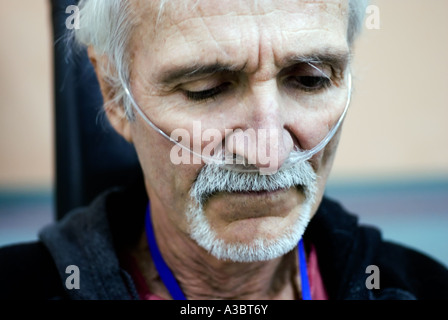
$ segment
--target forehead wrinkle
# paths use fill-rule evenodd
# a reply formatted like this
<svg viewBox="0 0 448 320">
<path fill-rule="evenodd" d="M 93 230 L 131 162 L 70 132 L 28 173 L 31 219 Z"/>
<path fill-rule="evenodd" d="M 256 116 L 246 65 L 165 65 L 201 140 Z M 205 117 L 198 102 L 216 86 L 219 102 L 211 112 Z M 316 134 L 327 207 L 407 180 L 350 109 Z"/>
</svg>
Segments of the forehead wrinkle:
<svg viewBox="0 0 448 320">
<path fill-rule="evenodd" d="M 300 21 L 300 15 L 304 14 L 303 12 L 286 8 L 274 8 L 272 9 L 261 13 L 247 14 L 237 14 L 233 12 L 222 15 L 224 17 L 230 15 L 235 18 L 240 17 L 249 17 L 254 19 L 254 23 L 252 26 L 256 28 L 259 35 L 260 35 L 258 43 L 261 45 L 268 42 L 268 38 L 272 41 L 271 37 L 277 39 L 276 41 L 284 41 L 289 38 L 300 33 L 318 31 L 320 32 L 325 31 L 331 32 L 333 30 L 313 27 L 305 28 L 301 25 L 297 26 L 291 23 L 290 25 L 293 30 L 289 30 L 283 27 L 279 24 L 278 30 L 276 30 L 278 34 L 277 36 L 269 34 L 266 40 L 261 41 L 263 26 L 263 19 L 275 19 L 275 14 L 284 12 L 288 14 L 297 15 L 297 17 Z M 226 42 L 221 39 L 218 41 L 215 34 L 217 32 L 212 32 L 213 23 L 207 23 L 207 20 L 220 15 L 214 14 L 212 15 L 189 18 L 179 23 L 178 27 L 180 32 L 188 36 L 188 32 L 180 27 L 184 24 L 191 27 L 191 21 L 194 20 L 200 19 L 200 23 L 205 27 L 210 38 L 208 39 L 204 39 L 201 41 L 209 41 L 210 39 L 219 47 L 220 51 L 227 55 L 228 50 L 223 50 L 222 46 Z M 343 18 L 342 14 L 337 18 L 335 12 L 330 13 L 326 10 L 324 18 L 329 18 L 335 20 L 344 20 L 342 19 L 335 19 L 340 17 Z M 325 3 L 321 1 L 309 1 L 304 3 L 315 5 Z M 242 37 L 238 39 L 241 46 Z M 340 35 L 345 37 L 345 32 Z M 234 39 L 227 39 L 227 41 L 231 41 Z M 324 6 L 328 7 L 327 2 Z M 337 2 L 333 2 L 330 4 L 334 4 Z M 321 20 L 324 17 L 320 16 Z M 270 32 L 274 30 L 271 28 Z M 343 13 L 340 9 L 339 12 Z M 232 43 L 230 44 L 234 45 L 236 44 Z M 274 47 L 272 49 L 276 51 Z"/>
<path fill-rule="evenodd" d="M 218 34 L 212 30 L 213 23 L 206 21 L 219 15 L 211 15 L 207 16 L 197 16 L 188 18 L 175 24 L 171 24 L 169 34 L 164 38 L 164 43 L 169 43 L 170 39 L 180 35 L 181 40 L 185 45 L 182 50 L 184 56 L 188 55 L 191 56 L 190 61 L 181 61 L 183 66 L 190 66 L 193 74 L 197 65 L 200 70 L 203 65 L 209 65 L 216 64 L 230 66 L 229 69 L 236 69 L 240 70 L 242 65 L 247 65 L 247 59 L 238 59 L 242 61 L 234 61 L 234 53 L 241 53 L 242 43 L 243 38 L 237 36 L 233 37 L 231 33 L 227 33 L 228 38 L 224 39 L 217 39 Z M 223 16 L 231 16 L 232 18 L 243 17 L 253 17 L 248 15 L 242 14 L 228 13 Z M 204 32 L 190 33 L 191 28 L 197 30 L 201 27 L 204 28 Z M 207 50 L 209 54 L 205 56 L 199 54 Z M 174 59 L 171 64 L 180 65 Z M 200 25 L 197 29 L 195 25 Z M 183 28 L 184 24 L 187 27 Z M 177 38 L 175 42 L 179 41 Z"/>
<path fill-rule="evenodd" d="M 307 11 L 318 12 L 313 8 L 309 9 L 306 7 L 318 5 L 326 8 L 322 9 L 328 13 L 328 9 L 329 5 L 340 3 L 341 0 L 331 1 L 331 2 L 319 0 L 298 0 L 286 2 L 284 6 L 279 7 L 271 6 L 277 4 L 273 1 L 263 2 L 264 6 L 258 5 L 257 7 L 251 6 L 238 6 L 237 9 L 233 8 L 231 12 L 229 9 L 221 9 L 226 7 L 222 5 L 210 5 L 214 1 L 208 0 L 205 2 L 197 0 L 192 2 L 196 5 L 189 7 L 185 6 L 185 10 L 180 10 L 179 7 L 174 7 L 174 2 L 168 2 L 169 10 L 165 7 L 164 14 L 166 22 L 170 24 L 164 28 L 160 25 L 158 31 L 162 29 L 168 30 L 170 25 L 175 25 L 182 33 L 183 25 L 191 27 L 195 20 L 200 19 L 202 25 L 206 27 L 209 34 L 211 34 L 210 29 L 213 25 L 205 22 L 207 20 L 216 17 L 223 17 L 230 16 L 234 18 L 240 17 L 243 18 L 257 18 L 267 17 L 278 12 L 285 12 L 290 14 L 307 15 Z M 344 11 L 339 4 L 339 13 Z M 189 1 L 180 1 L 186 5 Z M 278 25 L 281 26 L 281 21 L 278 21 Z M 208 4 L 204 9 L 204 3 Z M 215 11 L 220 9 L 220 13 Z M 152 5 L 153 9 L 157 6 Z M 225 27 L 228 27 L 231 22 Z"/>
<path fill-rule="evenodd" d="M 215 34 L 212 31 L 210 26 L 203 20 L 207 17 L 199 17 L 199 20 L 202 26 L 207 30 L 208 38 L 208 39 L 204 41 L 213 42 L 216 48 L 219 52 L 223 53 L 226 58 L 229 59 L 229 56 L 225 49 L 222 47 L 223 43 L 217 39 Z M 186 39 L 186 35 L 185 34 L 182 30 L 180 25 L 176 25 L 178 29 L 182 35 L 184 39 Z"/>
<path fill-rule="evenodd" d="M 260 28 L 261 18 L 271 19 L 272 22 L 276 23 L 275 16 L 276 12 L 282 12 L 299 15 L 304 14 L 302 10 L 294 10 L 288 6 L 282 8 L 264 8 L 265 12 L 259 12 L 252 14 L 236 12 L 225 12 L 222 14 L 212 13 L 207 16 L 200 6 L 194 10 L 189 10 L 190 16 L 181 21 L 171 21 L 170 25 L 162 26 L 168 34 L 161 32 L 157 32 L 160 36 L 162 43 L 168 44 L 171 37 L 180 36 L 182 40 L 176 39 L 181 46 L 185 45 L 180 53 L 177 48 L 166 48 L 170 51 L 179 53 L 184 56 L 191 56 L 188 61 L 184 61 L 177 59 L 167 59 L 171 65 L 178 66 L 186 66 L 194 64 L 194 62 L 206 64 L 216 63 L 240 65 L 243 63 L 248 67 L 245 71 L 253 73 L 260 67 L 259 45 L 255 46 L 245 42 L 245 37 L 242 36 L 236 39 L 232 35 L 232 31 L 221 33 L 230 36 L 221 40 L 216 37 L 221 35 L 216 30 L 212 30 L 214 23 L 206 21 L 215 17 L 231 17 L 235 19 L 248 17 L 259 20 L 251 26 L 246 24 L 244 28 L 255 28 L 260 35 Z M 275 65 L 279 67 L 283 66 L 282 59 L 293 51 L 300 53 L 310 52 L 312 48 L 298 44 L 291 44 L 299 39 L 289 41 L 292 37 L 304 32 L 313 32 L 315 28 L 305 28 L 299 24 L 295 29 L 295 23 L 290 23 L 291 27 L 298 31 L 282 29 L 282 22 L 278 22 L 279 33 L 278 37 L 269 33 L 268 37 L 274 37 L 281 42 L 271 46 L 274 53 L 269 53 L 270 57 L 274 56 Z M 206 32 L 189 32 L 196 24 L 206 28 Z M 315 5 L 323 3 L 322 1 L 308 1 L 302 3 Z M 260 36 L 249 38 L 260 43 Z M 287 43 L 286 51 L 277 47 L 284 47 L 283 43 Z M 186 16 L 186 13 L 175 14 L 177 17 Z M 290 17 L 287 21 L 294 21 Z M 234 60 L 236 55 L 239 61 Z M 323 31 L 320 28 L 315 31 Z M 223 28 L 228 27 L 223 24 Z M 330 14 L 326 11 L 325 15 Z M 191 16 L 192 13 L 197 16 Z M 209 43 L 202 46 L 203 43 Z M 206 51 L 206 55 L 202 54 Z"/>
<path fill-rule="evenodd" d="M 173 24 L 177 24 L 181 21 L 187 23 L 190 19 L 205 18 L 210 18 L 218 16 L 232 15 L 236 17 L 257 16 L 267 15 L 275 11 L 284 11 L 290 13 L 302 13 L 305 11 L 299 10 L 297 6 L 304 7 L 317 5 L 323 10 L 328 11 L 328 5 L 338 5 L 339 11 L 343 12 L 347 11 L 348 4 L 348 0 L 298 0 L 281 2 L 285 5 L 281 7 L 274 7 L 279 4 L 273 0 L 263 1 L 251 1 L 256 5 L 241 6 L 242 2 L 237 2 L 241 5 L 237 8 L 240 11 L 245 8 L 246 13 L 236 12 L 234 6 L 231 11 L 207 14 L 203 7 L 210 8 L 215 11 L 224 8 L 221 1 L 217 1 L 213 6 L 214 1 L 210 0 L 203 1 L 199 0 L 185 1 L 167 1 L 164 7 L 160 6 L 160 1 L 135 0 L 139 7 L 139 11 L 149 13 L 148 19 L 143 19 L 149 22 L 157 22 L 153 24 L 161 27 L 161 23 L 169 21 Z M 192 17 L 184 17 L 189 14 L 200 14 L 200 16 Z M 183 10 L 180 7 L 179 3 L 185 4 Z M 188 5 L 189 2 L 193 2 L 193 5 Z M 345 2 L 345 6 L 340 4 Z"/>
</svg>

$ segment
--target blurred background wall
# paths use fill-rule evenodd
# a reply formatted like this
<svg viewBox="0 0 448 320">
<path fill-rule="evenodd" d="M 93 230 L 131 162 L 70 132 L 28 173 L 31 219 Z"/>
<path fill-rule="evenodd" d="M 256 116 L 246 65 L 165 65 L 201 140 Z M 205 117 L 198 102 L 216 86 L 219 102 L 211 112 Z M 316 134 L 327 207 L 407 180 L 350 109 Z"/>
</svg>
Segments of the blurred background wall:
<svg viewBox="0 0 448 320">
<path fill-rule="evenodd" d="M 0 186 L 7 187 L 51 186 L 53 178 L 52 100 L 52 74 L 51 61 L 52 57 L 49 1 L 43 0 L 0 0 L 2 7 L 0 11 L 0 148 Z"/>
<path fill-rule="evenodd" d="M 416 0 L 378 0 L 373 2 L 380 10 L 380 30 L 365 29 L 356 47 L 354 68 L 355 88 L 352 107 L 346 121 L 338 157 L 334 169 L 334 175 L 340 177 L 352 176 L 391 178 L 407 175 L 422 177 L 448 175 L 448 89 L 448 44 L 447 38 L 448 22 L 445 16 L 448 9 L 448 2 L 435 0 L 424 1 Z"/>
<path fill-rule="evenodd" d="M 352 104 L 344 126 L 342 138 L 327 193 L 341 200 L 346 207 L 360 215 L 361 221 L 378 225 L 384 230 L 385 237 L 405 243 L 434 255 L 448 265 L 448 208 L 448 40 L 446 42 L 448 2 L 437 0 L 379 0 L 371 2 L 380 9 L 380 30 L 366 28 L 356 46 L 353 70 L 355 87 Z M 0 0 L 0 111 L 0 244 L 36 238 L 37 228 L 52 221 L 54 164 L 53 155 L 52 45 L 49 4 L 48 0 Z"/>
</svg>

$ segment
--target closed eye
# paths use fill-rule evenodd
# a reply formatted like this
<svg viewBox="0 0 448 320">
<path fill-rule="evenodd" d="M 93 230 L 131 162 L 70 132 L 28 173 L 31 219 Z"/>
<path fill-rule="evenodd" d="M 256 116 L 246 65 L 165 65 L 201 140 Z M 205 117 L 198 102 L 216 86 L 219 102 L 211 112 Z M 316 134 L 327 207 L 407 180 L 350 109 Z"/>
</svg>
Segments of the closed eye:
<svg viewBox="0 0 448 320">
<path fill-rule="evenodd" d="M 214 99 L 214 98 L 228 90 L 232 83 L 228 82 L 224 82 L 224 83 L 210 89 L 199 91 L 190 91 L 184 90 L 186 97 L 190 100 L 198 102 L 204 101 L 210 99 Z"/>
<path fill-rule="evenodd" d="M 332 84 L 331 80 L 327 77 L 323 76 L 292 76 L 287 79 L 287 85 L 297 89 L 302 90 L 306 92 L 310 92 L 317 91 L 330 87 Z"/>
</svg>

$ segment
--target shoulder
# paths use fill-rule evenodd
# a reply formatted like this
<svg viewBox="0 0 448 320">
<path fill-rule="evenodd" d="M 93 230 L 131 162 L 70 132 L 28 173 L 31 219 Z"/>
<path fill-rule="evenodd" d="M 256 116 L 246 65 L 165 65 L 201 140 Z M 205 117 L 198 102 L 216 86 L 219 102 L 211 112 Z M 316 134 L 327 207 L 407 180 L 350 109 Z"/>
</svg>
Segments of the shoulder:
<svg viewBox="0 0 448 320">
<path fill-rule="evenodd" d="M 398 243 L 387 241 L 382 241 L 373 260 L 377 264 L 380 274 L 381 284 L 385 287 L 398 287 L 414 294 L 417 299 L 448 299 L 448 269 L 443 265 L 425 253 Z"/>
<path fill-rule="evenodd" d="M 55 265 L 49 251 L 40 241 L 35 242 L 24 243 L 5 246 L 0 248 L 0 300 L 33 299 L 41 299 L 45 300 L 52 299 L 64 299 L 64 289 Z"/>
<path fill-rule="evenodd" d="M 308 235 L 317 250 L 320 268 L 323 273 L 324 280 L 331 296 L 336 299 L 396 299 L 400 297 L 404 299 L 448 299 L 448 269 L 436 260 L 424 253 L 402 244 L 395 243 L 384 239 L 381 230 L 373 226 L 367 226 L 359 223 L 357 216 L 349 212 L 337 202 L 324 198 L 319 209 L 310 226 Z M 366 281 L 370 274 L 366 271 L 369 266 L 378 266 L 380 289 L 367 290 Z"/>
</svg>

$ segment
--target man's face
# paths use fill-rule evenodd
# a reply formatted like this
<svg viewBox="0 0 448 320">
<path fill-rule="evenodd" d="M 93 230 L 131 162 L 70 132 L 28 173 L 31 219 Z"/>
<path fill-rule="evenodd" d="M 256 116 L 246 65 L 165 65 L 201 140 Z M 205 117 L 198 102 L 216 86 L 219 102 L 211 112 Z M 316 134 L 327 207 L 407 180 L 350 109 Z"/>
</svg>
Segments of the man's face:
<svg viewBox="0 0 448 320">
<path fill-rule="evenodd" d="M 349 48 L 347 42 L 347 1 L 259 1 L 256 6 L 253 1 L 185 1 L 169 1 L 156 25 L 158 4 L 142 5 L 139 27 L 133 38 L 133 51 L 131 89 L 136 101 L 148 117 L 168 135 L 180 127 L 190 133 L 189 146 L 201 151 L 212 141 L 205 139 L 193 140 L 195 123 L 200 125 L 202 135 L 206 129 L 214 129 L 221 133 L 224 147 L 229 137 L 228 132 L 252 129 L 256 132 L 267 129 L 268 135 L 257 134 L 247 141 L 236 137 L 230 151 L 248 158 L 248 145 L 261 146 L 268 152 L 279 170 L 295 146 L 308 151 L 322 140 L 339 117 L 344 106 L 347 90 L 346 83 Z M 271 192 L 218 192 L 208 194 L 201 206 L 201 213 L 216 237 L 227 243 L 251 244 L 254 239 L 266 238 L 273 241 L 284 236 L 301 216 L 307 195 L 303 188 L 292 187 Z M 190 193 L 205 163 L 173 164 L 172 157 L 173 144 L 147 125 L 139 115 L 130 126 L 132 140 L 137 150 L 144 173 L 156 225 L 168 225 L 189 236 L 193 228 L 186 213 L 195 205 Z M 337 135 L 324 150 L 315 155 L 309 162 L 314 173 L 318 176 L 316 198 L 311 214 L 315 212 L 324 190 L 339 136 Z M 268 137 L 274 137 L 275 142 L 267 141 Z"/>
</svg>

